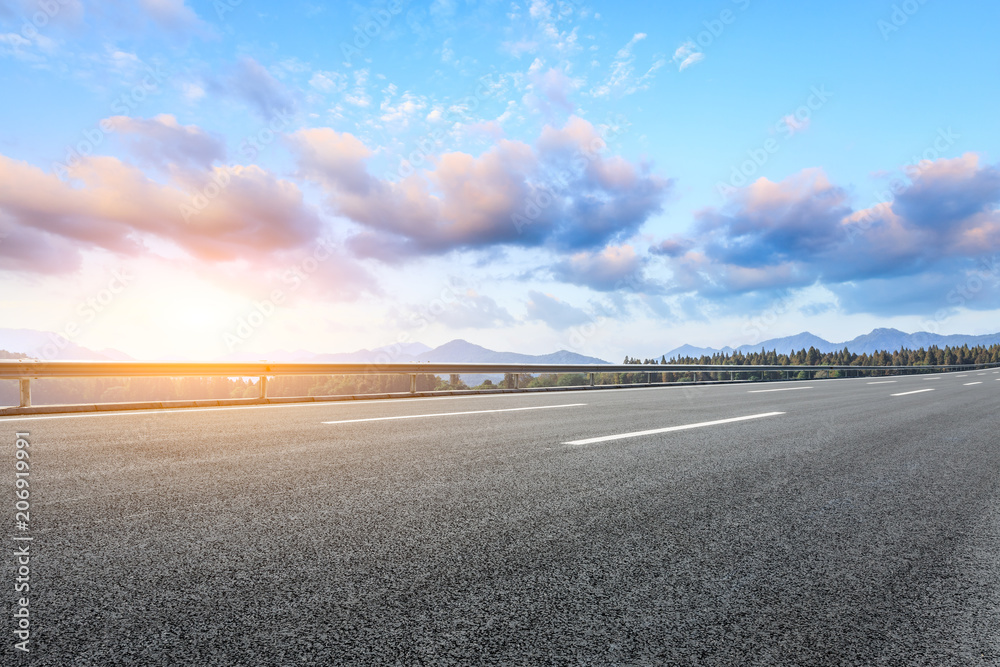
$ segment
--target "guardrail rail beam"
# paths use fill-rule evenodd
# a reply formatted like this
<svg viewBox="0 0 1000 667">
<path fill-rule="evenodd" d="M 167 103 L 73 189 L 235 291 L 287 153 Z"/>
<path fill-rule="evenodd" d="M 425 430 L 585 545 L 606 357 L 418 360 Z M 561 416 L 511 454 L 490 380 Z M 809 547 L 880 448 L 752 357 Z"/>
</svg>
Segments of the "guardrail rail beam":
<svg viewBox="0 0 1000 667">
<path fill-rule="evenodd" d="M 759 365 L 735 366 L 731 364 L 591 364 L 393 363 L 376 365 L 357 363 L 339 364 L 247 362 L 151 362 L 0 360 L 0 380 L 18 381 L 19 387 L 19 407 L 0 407 L 0 415 L 28 414 L 106 409 L 131 409 L 148 403 L 121 403 L 104 409 L 89 404 L 70 406 L 32 406 L 30 384 L 35 379 L 60 378 L 221 377 L 242 378 L 258 377 L 258 398 L 226 399 L 227 405 L 236 399 L 245 402 L 266 402 L 268 398 L 268 382 L 271 377 L 395 375 L 409 376 L 409 395 L 439 395 L 445 393 L 474 393 L 473 390 L 444 391 L 430 390 L 418 391 L 418 375 L 504 374 L 503 390 L 544 391 L 545 388 L 521 387 L 521 379 L 541 374 L 583 374 L 591 388 L 597 387 L 597 374 L 610 381 L 601 388 L 617 387 L 627 381 L 622 375 L 631 375 L 631 384 L 652 384 L 657 373 L 661 382 L 667 383 L 667 374 L 674 376 L 673 382 L 723 382 L 728 372 L 730 381 L 817 379 L 817 375 L 848 377 L 895 374 L 910 375 L 934 370 L 948 372 L 1000 368 L 1000 363 L 905 366 L 894 365 L 861 367 L 844 365 Z M 311 396 L 281 398 L 283 402 L 315 400 Z M 408 394 L 391 392 L 378 397 L 400 397 Z M 316 400 L 341 400 L 330 396 Z M 170 405 L 165 400 L 162 407 L 184 407 Z M 360 394 L 350 399 L 365 397 Z"/>
</svg>

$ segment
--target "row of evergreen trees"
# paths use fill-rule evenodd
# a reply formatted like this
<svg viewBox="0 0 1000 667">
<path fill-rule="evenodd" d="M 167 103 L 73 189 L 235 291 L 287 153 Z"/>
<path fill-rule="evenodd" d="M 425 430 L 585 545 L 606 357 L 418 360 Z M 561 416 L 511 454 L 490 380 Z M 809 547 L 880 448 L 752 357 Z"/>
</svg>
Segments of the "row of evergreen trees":
<svg viewBox="0 0 1000 667">
<path fill-rule="evenodd" d="M 836 352 L 822 353 L 814 347 L 789 354 L 772 351 L 720 353 L 698 357 L 674 357 L 667 361 L 664 355 L 660 360 L 625 357 L 624 364 L 646 364 L 651 365 L 668 364 L 755 365 L 804 365 L 901 366 L 940 365 L 958 365 L 1000 363 L 1000 345 L 970 347 L 965 345 L 957 349 L 947 346 L 943 349 L 933 346 L 927 349 L 910 350 L 905 348 L 894 352 L 880 351 L 870 354 L 856 354 L 846 348 Z"/>
<path fill-rule="evenodd" d="M 886 351 L 858 354 L 845 348 L 836 352 L 823 353 L 814 347 L 789 354 L 775 351 L 719 353 L 697 357 L 687 356 L 646 360 L 625 356 L 624 364 L 664 365 L 668 364 L 691 365 L 729 365 L 734 367 L 733 372 L 693 372 L 633 373 L 617 374 L 620 379 L 616 384 L 644 382 L 653 374 L 653 381 L 672 382 L 724 380 L 732 378 L 754 380 L 769 380 L 790 377 L 801 379 L 840 377 L 855 373 L 851 371 L 801 371 L 793 376 L 788 372 L 776 371 L 737 371 L 738 366 L 855 366 L 860 370 L 866 367 L 889 366 L 911 367 L 918 372 L 921 366 L 948 365 L 1000 364 L 1000 345 L 970 347 L 965 345 L 957 348 L 946 347 L 942 349 L 932 345 L 929 349 Z M 868 370 L 864 374 L 874 376 L 891 375 L 897 372 L 889 370 Z"/>
</svg>

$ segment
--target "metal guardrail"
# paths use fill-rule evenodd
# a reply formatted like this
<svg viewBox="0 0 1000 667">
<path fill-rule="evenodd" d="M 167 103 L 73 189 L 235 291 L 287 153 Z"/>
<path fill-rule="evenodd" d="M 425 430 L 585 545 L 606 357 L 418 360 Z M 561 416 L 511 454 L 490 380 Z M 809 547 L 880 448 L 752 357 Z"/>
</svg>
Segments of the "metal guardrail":
<svg viewBox="0 0 1000 667">
<path fill-rule="evenodd" d="M 829 365 L 643 364 L 521 364 L 453 363 L 327 364 L 321 363 L 215 362 L 195 363 L 183 362 L 54 361 L 14 360 L 0 360 L 0 379 L 20 381 L 20 408 L 31 408 L 31 379 L 55 378 L 140 377 L 259 377 L 259 401 L 267 401 L 267 378 L 279 376 L 384 375 L 410 375 L 410 394 L 416 394 L 416 377 L 423 374 L 512 374 L 516 390 L 519 374 L 587 374 L 592 387 L 597 373 L 646 373 L 650 385 L 653 373 L 730 373 L 730 380 L 736 374 L 771 372 L 791 373 L 829 371 L 865 372 L 876 371 L 958 371 L 1000 366 L 996 364 L 891 366 Z"/>
</svg>

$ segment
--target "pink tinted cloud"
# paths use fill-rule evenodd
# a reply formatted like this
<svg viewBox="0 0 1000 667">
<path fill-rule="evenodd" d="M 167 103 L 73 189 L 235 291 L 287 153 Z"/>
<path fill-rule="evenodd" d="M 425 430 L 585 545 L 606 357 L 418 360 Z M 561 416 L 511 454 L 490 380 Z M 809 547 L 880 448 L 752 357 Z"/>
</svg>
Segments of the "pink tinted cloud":
<svg viewBox="0 0 1000 667">
<path fill-rule="evenodd" d="M 855 285 L 872 280 L 906 280 L 915 275 L 935 275 L 945 289 L 978 260 L 1000 253 L 1000 168 L 981 165 L 977 156 L 972 154 L 925 163 L 910 172 L 911 182 L 897 193 L 894 200 L 856 211 L 849 208 L 846 191 L 832 184 L 821 170 L 807 169 L 777 183 L 763 178 L 736 193 L 726 206 L 699 211 L 695 231 L 687 238 L 675 237 L 650 250 L 665 256 L 673 274 L 673 291 L 695 291 L 715 295 L 803 286 L 819 281 L 831 285 Z M 864 301 L 855 294 L 852 302 L 856 307 Z"/>
<path fill-rule="evenodd" d="M 361 141 L 349 133 L 339 133 L 329 128 L 316 128 L 297 131 L 289 138 L 289 142 L 298 155 L 300 176 L 310 180 L 335 184 L 338 189 L 354 192 L 366 192 L 371 186 L 371 178 L 367 173 L 366 164 L 372 153 Z"/>
<path fill-rule="evenodd" d="M 192 205 L 192 192 L 176 181 L 165 185 L 151 180 L 140 170 L 111 157 L 90 157 L 69 170 L 73 181 L 69 183 L 30 165 L 0 155 L 0 219 L 8 230 L 20 230 L 25 241 L 58 238 L 73 244 L 60 246 L 70 261 L 81 250 L 100 248 L 125 255 L 138 256 L 146 252 L 144 240 L 154 238 L 169 241 L 199 260 L 211 262 L 239 261 L 266 263 L 276 253 L 304 247 L 317 237 L 322 227 L 317 213 L 305 204 L 297 186 L 255 166 L 182 173 L 185 178 L 203 188 L 214 180 L 229 183 L 199 212 L 186 218 L 182 207 Z M 38 271 L 53 266 L 49 264 L 38 264 Z M 75 262 L 67 261 L 65 269 L 72 269 Z M 3 266 L 13 266 L 8 258 Z M 34 236 L 23 230 L 35 230 Z"/>
<path fill-rule="evenodd" d="M 972 217 L 993 210 L 1000 199 L 1000 168 L 993 166 L 981 166 L 977 155 L 971 152 L 957 158 L 926 161 L 908 168 L 912 183 L 896 196 L 892 209 L 903 217 L 918 225 L 931 228 L 946 229 L 970 221 Z"/>
<path fill-rule="evenodd" d="M 650 172 L 648 165 L 634 165 L 618 157 L 605 157 L 598 151 L 604 144 L 594 128 L 584 120 L 572 116 L 563 128 L 545 127 L 536 145 L 503 139 L 479 157 L 457 151 L 432 158 L 432 166 L 395 181 L 372 177 L 366 165 L 372 152 L 350 134 L 340 134 L 328 128 L 298 132 L 290 138 L 302 176 L 320 184 L 327 190 L 329 206 L 338 214 L 350 218 L 365 229 L 351 242 L 358 253 L 389 259 L 500 245 L 540 246 L 573 249 L 604 247 L 610 240 L 627 237 L 661 207 L 671 182 Z"/>
<path fill-rule="evenodd" d="M 114 131 L 138 158 L 145 163 L 153 165 L 176 164 L 188 166 L 207 167 L 216 161 L 224 161 L 226 153 L 224 143 L 196 125 L 181 126 L 173 115 L 163 114 L 148 119 L 123 116 L 116 116 L 106 119 L 114 129 Z"/>
<path fill-rule="evenodd" d="M 186 5 L 185 0 L 139 0 L 138 3 L 147 16 L 161 27 L 169 31 L 180 32 L 198 31 L 204 33 L 210 33 L 206 25 L 191 8 Z"/>
<path fill-rule="evenodd" d="M 553 273 L 559 279 L 565 282 L 589 287 L 598 291 L 641 291 L 648 290 L 657 291 L 641 276 L 646 261 L 637 254 L 632 246 L 626 244 L 619 246 L 608 246 L 596 252 L 585 251 L 576 253 L 557 263 L 553 268 Z"/>
</svg>

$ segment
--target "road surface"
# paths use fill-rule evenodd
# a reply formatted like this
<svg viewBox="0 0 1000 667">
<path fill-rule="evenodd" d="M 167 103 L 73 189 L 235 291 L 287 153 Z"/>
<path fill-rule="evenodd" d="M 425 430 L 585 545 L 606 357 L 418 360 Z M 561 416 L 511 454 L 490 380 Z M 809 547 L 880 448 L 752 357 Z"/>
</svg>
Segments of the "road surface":
<svg viewBox="0 0 1000 667">
<path fill-rule="evenodd" d="M 581 664 L 612 665 L 999 665 L 1000 657 L 1000 371 L 926 376 L 269 406 L 2 419 L 4 497 L 13 498 L 15 431 L 31 433 L 31 653 L 25 665 L 75 665 Z M 5 653 L 13 656 L 13 621 L 8 613 Z M 1 570 L 7 583 L 16 577 L 9 555 Z"/>
</svg>

